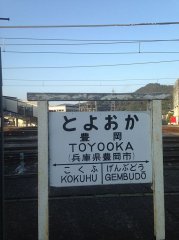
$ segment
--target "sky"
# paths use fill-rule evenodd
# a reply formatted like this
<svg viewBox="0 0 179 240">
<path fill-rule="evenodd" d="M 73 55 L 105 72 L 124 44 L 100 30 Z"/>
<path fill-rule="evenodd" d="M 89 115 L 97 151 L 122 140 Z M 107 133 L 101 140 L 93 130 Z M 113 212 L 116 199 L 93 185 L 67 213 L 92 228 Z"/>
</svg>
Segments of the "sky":
<svg viewBox="0 0 179 240">
<path fill-rule="evenodd" d="M 113 92 L 117 93 L 132 92 L 149 83 L 157 83 L 169 85 L 174 84 L 179 75 L 179 25 L 162 25 L 158 26 L 109 27 L 91 28 L 14 28 L 0 28 L 0 43 L 2 54 L 3 95 L 15 97 L 25 100 L 28 92 L 40 92 L 79 93 L 90 92 L 94 93 L 103 92 Z M 164 22 L 179 22 L 179 0 L 152 0 L 148 1 L 138 0 L 109 0 L 92 0 L 88 1 L 80 0 L 33 0 L 29 1 L 19 0 L 1 0 L 0 17 L 5 17 L 10 18 L 10 21 L 0 21 L 0 26 L 25 26 L 64 25 L 117 24 L 147 23 Z"/>
</svg>

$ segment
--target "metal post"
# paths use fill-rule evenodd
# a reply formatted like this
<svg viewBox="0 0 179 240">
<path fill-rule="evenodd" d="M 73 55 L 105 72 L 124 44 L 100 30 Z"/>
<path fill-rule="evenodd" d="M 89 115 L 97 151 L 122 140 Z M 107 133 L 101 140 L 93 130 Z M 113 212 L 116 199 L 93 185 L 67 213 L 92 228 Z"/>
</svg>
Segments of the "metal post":
<svg viewBox="0 0 179 240">
<path fill-rule="evenodd" d="M 97 100 L 96 102 L 95 100 L 95 110 L 97 113 L 98 109 Z"/>
<path fill-rule="evenodd" d="M 153 151 L 153 193 L 154 215 L 154 231 L 156 238 L 156 240 L 164 240 L 165 238 L 165 218 L 164 197 L 164 190 L 163 169 L 163 156 L 162 139 L 162 135 L 161 104 L 161 100 L 153 100 L 152 103 L 152 120 L 153 118 L 152 125 L 152 131 L 153 139 L 152 137 Z"/>
<path fill-rule="evenodd" d="M 48 196 L 48 102 L 46 101 L 39 102 L 41 101 L 38 102 L 38 240 L 48 240 L 49 238 L 49 225 L 48 221 L 49 217 Z"/>
<path fill-rule="evenodd" d="M 1 124 L 0 129 L 1 129 L 0 134 L 1 134 L 0 139 L 0 239 L 4 240 L 4 128 L 3 130 L 4 125 L 4 121 L 3 106 L 3 89 L 2 72 L 1 54 L 1 47 L 0 50 L 0 117 L 1 119 L 0 126 Z"/>
</svg>

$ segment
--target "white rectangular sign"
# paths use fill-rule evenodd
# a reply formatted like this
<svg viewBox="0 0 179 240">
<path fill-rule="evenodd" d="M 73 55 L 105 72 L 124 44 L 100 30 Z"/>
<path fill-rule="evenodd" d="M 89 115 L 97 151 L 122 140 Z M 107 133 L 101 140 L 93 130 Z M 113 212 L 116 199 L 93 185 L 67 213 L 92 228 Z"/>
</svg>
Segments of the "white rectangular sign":
<svg viewBox="0 0 179 240">
<path fill-rule="evenodd" d="M 152 182 L 151 132 L 150 112 L 132 112 L 125 111 L 121 112 L 68 112 L 64 113 L 58 112 L 49 112 L 49 145 L 50 167 L 50 185 L 57 187 L 97 185 L 109 184 L 144 183 Z"/>
</svg>

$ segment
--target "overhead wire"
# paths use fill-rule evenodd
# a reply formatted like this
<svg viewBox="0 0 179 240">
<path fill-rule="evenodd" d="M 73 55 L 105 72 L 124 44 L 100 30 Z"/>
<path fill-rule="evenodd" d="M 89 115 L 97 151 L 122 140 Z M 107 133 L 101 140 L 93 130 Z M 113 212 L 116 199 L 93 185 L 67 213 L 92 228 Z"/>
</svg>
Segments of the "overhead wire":
<svg viewBox="0 0 179 240">
<path fill-rule="evenodd" d="M 139 54 L 178 54 L 179 52 L 179 51 L 139 51 L 121 52 L 78 52 L 54 51 L 16 51 L 2 50 L 3 53 L 21 54 L 58 54 L 75 55 L 118 55 Z"/>
<path fill-rule="evenodd" d="M 90 65 L 82 65 L 64 66 L 29 66 L 11 67 L 3 67 L 2 69 L 6 70 L 7 69 L 40 69 L 62 69 L 79 68 L 91 68 L 108 67 L 115 67 L 124 66 L 141 65 L 153 64 L 170 63 L 179 62 L 179 60 L 177 59 L 175 60 L 166 60 L 156 61 L 140 62 L 126 63 L 108 64 Z"/>
<path fill-rule="evenodd" d="M 114 40 L 107 41 L 103 40 L 99 41 L 95 40 L 97 41 L 89 40 L 90 41 L 81 40 L 80 43 L 45 43 L 6 43 L 4 42 L 0 45 L 7 46 L 78 46 L 95 45 L 108 45 L 125 44 L 134 44 L 149 43 L 166 42 L 179 42 L 179 39 L 173 39 L 169 40 L 128 40 L 130 41 L 124 40 L 120 40 L 112 41 Z"/>
<path fill-rule="evenodd" d="M 69 43 L 59 43 L 55 42 L 47 43 L 43 42 L 35 43 L 19 43 L 9 42 L 7 43 L 3 42 L 3 47 L 14 46 L 18 47 L 22 46 L 76 46 L 99 45 L 107 45 L 130 44 L 152 43 L 157 42 L 179 42 L 179 39 L 168 39 L 130 40 L 126 40 L 92 39 L 78 39 L 46 38 L 2 38 L 1 36 L 0 40 L 9 40 L 50 41 L 65 41 Z M 64 87 L 106 87 L 137 86 L 143 86 L 146 84 L 135 83 L 137 84 L 111 84 L 111 82 L 124 81 L 124 79 L 118 80 L 106 80 L 108 79 L 100 80 L 86 80 L 87 84 L 65 84 L 64 82 L 60 83 L 60 81 L 72 82 L 75 81 L 81 82 L 85 80 L 54 80 L 26 79 L 25 81 L 37 81 L 38 84 L 34 85 L 30 84 L 5 84 L 2 86 L 9 87 L 29 87 L 27 86 L 36 87 L 53 87 L 57 86 Z M 93 28 L 116 27 L 129 27 L 150 26 L 179 25 L 179 22 L 157 22 L 155 23 L 140 23 L 118 24 L 102 24 L 80 25 L 53 25 L 19 26 L 0 26 L 1 29 L 23 29 L 36 28 L 40 29 L 45 28 Z M 110 64 L 83 65 L 59 66 L 31 66 L 3 67 L 3 70 L 18 69 L 59 69 L 82 68 L 87 68 L 110 67 L 128 66 L 139 65 L 157 64 L 166 63 L 172 63 L 179 62 L 178 58 L 173 60 L 165 60 L 157 61 L 139 62 Z M 112 52 L 87 52 L 47 51 L 21 51 L 3 50 L 4 53 L 25 54 L 76 54 L 80 55 L 84 54 L 89 55 L 103 55 L 132 54 L 178 54 L 178 51 L 150 51 Z M 110 84 L 101 84 L 103 83 L 95 84 L 89 84 L 89 82 L 93 82 L 96 81 L 101 81 L 105 82 L 110 81 Z M 24 81 L 23 79 L 3 79 L 6 81 Z M 153 79 L 156 83 L 160 78 Z M 161 78 L 162 79 L 174 79 L 172 78 Z M 39 84 L 40 80 L 43 83 Z M 144 81 L 144 79 L 140 79 Z M 53 82 L 56 84 L 52 84 Z M 57 84 L 55 82 L 59 82 Z"/>
<path fill-rule="evenodd" d="M 179 39 L 166 39 L 136 40 L 114 40 L 102 39 L 104 40 L 96 39 L 73 39 L 51 38 L 1 38 L 0 39 L 9 40 L 36 40 L 41 41 L 39 40 L 46 41 L 67 41 L 84 42 L 82 43 L 4 43 L 3 46 L 49 46 L 53 45 L 72 46 L 93 45 L 97 44 L 98 45 L 103 44 L 101 45 L 112 44 L 121 44 L 126 43 L 130 44 L 139 43 L 165 42 L 178 42 Z M 3 50 L 4 53 L 28 54 L 76 54 L 80 55 L 84 54 L 89 55 L 100 55 L 109 54 L 113 55 L 122 54 L 178 54 L 178 51 L 150 51 L 118 52 L 83 52 L 49 51 L 9 51 Z M 108 64 L 90 65 L 68 66 L 46 66 L 32 67 L 28 66 L 16 67 L 5 67 L 2 69 L 48 69 L 53 68 L 51 69 L 58 68 L 87 68 L 108 67 L 129 66 L 134 65 L 155 64 L 166 63 L 170 63 L 179 62 L 178 58 L 177 60 L 168 60 L 158 61 L 142 62 L 126 63 Z M 170 22 L 163 23 L 155 23 L 139 24 L 135 24 L 135 26 L 157 25 L 179 24 L 179 22 L 172 23 Z M 71 25 L 66 27 L 77 27 L 77 25 Z M 40 28 L 40 26 L 35 26 L 35 28 Z M 26 26 L 22 26 L 19 28 L 23 28 Z M 130 26 L 134 26 L 134 25 L 129 24 Z M 95 27 L 99 27 L 96 24 Z M 28 26 L 29 28 L 34 26 Z M 56 27 L 60 27 L 60 26 L 53 26 Z M 41 79 L 37 81 L 42 81 Z M 14 26 L 15 28 L 18 26 Z M 92 27 L 91 26 L 86 27 Z M 62 27 L 66 26 L 61 26 Z M 67 80 L 70 81 L 72 80 Z"/>
<path fill-rule="evenodd" d="M 126 54 L 136 54 L 140 52 L 135 51 L 137 52 L 68 52 L 64 51 L 66 52 L 58 51 L 9 51 L 3 50 L 2 52 L 6 53 L 23 54 L 64 54 L 71 55 L 69 54 L 74 55 L 106 55 L 104 54 L 109 55 Z"/>
<path fill-rule="evenodd" d="M 21 46 L 19 47 L 24 46 L 78 46 L 93 45 L 108 45 L 121 44 L 121 42 L 91 42 L 89 43 L 4 43 L 4 46 Z M 130 43 L 136 44 L 136 42 L 132 42 Z"/>
<path fill-rule="evenodd" d="M 71 85 L 65 84 L 55 84 L 45 85 L 42 83 L 43 84 L 33 85 L 27 84 L 29 85 L 21 84 L 10 84 L 12 85 L 8 84 L 4 84 L 4 86 L 8 86 L 9 88 L 9 86 L 14 87 L 14 86 L 19 87 L 29 87 L 27 86 L 36 87 L 50 87 L 48 86 L 52 87 L 54 86 L 67 87 L 71 86 L 74 87 L 104 87 L 111 86 L 109 87 L 125 86 L 142 86 L 146 84 L 75 84 L 73 85 L 69 84 Z"/>
<path fill-rule="evenodd" d="M 72 46 L 99 45 L 103 45 L 124 44 L 134 44 L 138 43 L 139 45 L 138 51 L 117 52 L 88 52 L 58 51 L 25 51 L 3 50 L 2 52 L 6 53 L 27 54 L 52 54 L 81 55 L 107 55 L 138 54 L 140 53 L 145 54 L 178 54 L 179 52 L 179 51 L 141 51 L 141 43 L 165 42 L 171 42 L 176 41 L 174 42 L 179 42 L 179 39 L 163 39 L 137 40 L 101 40 L 97 39 L 95 40 L 89 39 L 91 40 L 79 39 L 72 39 L 46 38 L 0 38 L 1 39 L 8 39 L 25 40 L 45 40 L 52 41 L 50 40 L 71 41 L 79 41 L 84 43 L 6 43 L 0 44 L 4 47 L 9 46 L 15 46 L 19 47 L 28 46 Z M 91 42 L 86 42 L 89 41 Z"/>
<path fill-rule="evenodd" d="M 68 41 L 90 42 L 111 42 L 128 43 L 134 43 L 138 42 L 145 43 L 150 42 L 148 43 L 155 42 L 172 42 L 179 41 L 179 38 L 169 39 L 133 39 L 129 40 L 123 39 L 125 40 L 117 39 L 86 39 L 62 38 L 39 38 L 21 37 L 0 37 L 1 40 L 25 40 L 42 41 Z"/>
<path fill-rule="evenodd" d="M 51 86 L 52 87 L 56 86 L 65 87 L 105 87 L 109 86 L 111 87 L 132 86 L 143 86 L 147 83 L 136 83 L 112 84 L 112 82 L 118 82 L 123 81 L 121 82 L 128 81 L 132 81 L 130 80 L 137 81 L 141 80 L 144 81 L 153 81 L 156 83 L 161 80 L 171 79 L 178 78 L 176 77 L 171 78 L 165 77 L 161 78 L 151 78 L 143 79 L 139 78 L 135 79 L 114 79 L 96 79 L 81 80 L 71 79 L 62 80 L 64 79 L 59 80 L 55 79 L 13 79 L 15 78 L 10 79 L 6 78 L 3 80 L 8 81 L 13 81 L 22 82 L 23 80 L 23 84 L 18 83 L 14 84 L 4 84 L 5 87 L 15 87 L 13 86 L 20 87 L 29 87 L 27 86 L 36 87 L 47 87 Z M 33 82 L 33 84 L 24 84 L 24 82 Z M 89 82 L 99 82 L 95 84 L 89 84 Z M 110 84 L 103 84 L 103 82 L 110 82 Z M 65 84 L 65 82 L 70 82 L 70 84 Z M 78 82 L 83 82 L 83 84 L 79 84 Z M 34 82 L 38 82 L 38 83 L 34 85 Z M 58 84 L 57 84 L 53 82 L 58 82 Z M 40 81 L 42 83 L 40 84 L 39 84 Z M 72 83 L 74 83 L 75 81 L 75 84 L 71 84 Z M 45 83 L 48 82 L 48 84 Z"/>
<path fill-rule="evenodd" d="M 173 39 L 152 39 L 146 40 L 142 39 L 138 40 L 110 40 L 102 39 L 104 40 L 95 39 L 97 40 L 87 39 L 72 39 L 52 38 L 7 38 L 1 37 L 0 39 L 5 40 L 5 39 L 12 40 L 38 40 L 38 41 L 42 40 L 53 41 L 51 40 L 70 41 L 79 41 L 84 43 L 6 43 L 0 44 L 4 47 L 9 46 L 16 46 L 20 47 L 27 46 L 73 46 L 98 45 L 102 45 L 125 44 L 134 44 L 138 43 L 139 47 L 138 51 L 122 52 L 87 52 L 57 51 L 20 51 L 4 50 L 1 52 L 7 53 L 28 54 L 58 54 L 89 55 L 105 55 L 134 54 L 144 53 L 147 54 L 178 54 L 179 52 L 179 51 L 141 51 L 140 48 L 140 44 L 143 43 L 164 42 L 171 42 L 176 41 L 174 42 L 179 42 L 179 38 Z"/>
<path fill-rule="evenodd" d="M 68 81 L 71 82 L 76 81 L 80 82 L 89 81 L 91 82 L 96 81 L 94 82 L 99 81 L 104 81 L 102 82 L 109 81 L 115 82 L 122 81 L 152 81 L 167 80 L 174 79 L 178 78 L 178 76 L 175 76 L 171 77 L 164 77 L 148 78 L 132 78 L 116 79 L 30 79 L 22 78 L 24 79 L 16 78 L 3 78 L 3 80 L 10 81 L 42 81 L 40 82 L 50 81 L 54 82 L 55 81 L 66 81 L 64 82 Z"/>
<path fill-rule="evenodd" d="M 79 24 L 73 25 L 75 24 L 59 25 L 15 25 L 17 26 L 13 25 L 9 26 L 8 25 L 0 26 L 0 28 L 5 29 L 28 29 L 32 28 L 37 29 L 42 28 L 96 28 L 121 27 L 130 27 L 147 26 L 156 26 L 173 25 L 179 25 L 179 23 L 178 21 L 175 21 L 171 22 L 155 22 L 137 23 L 124 23 L 104 24 Z"/>
</svg>

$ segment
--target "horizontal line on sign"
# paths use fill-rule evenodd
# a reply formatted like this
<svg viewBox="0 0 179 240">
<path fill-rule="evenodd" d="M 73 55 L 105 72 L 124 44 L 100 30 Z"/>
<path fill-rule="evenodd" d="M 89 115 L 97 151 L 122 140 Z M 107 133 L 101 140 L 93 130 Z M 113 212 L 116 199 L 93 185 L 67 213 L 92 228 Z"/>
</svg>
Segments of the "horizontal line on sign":
<svg viewBox="0 0 179 240">
<path fill-rule="evenodd" d="M 96 162 L 90 163 L 92 162 L 86 163 L 74 163 L 60 164 L 56 164 L 56 163 L 52 165 L 55 166 L 59 166 L 74 165 L 84 165 L 93 164 L 91 165 L 98 164 L 111 164 L 126 163 L 146 163 L 150 162 L 147 160 L 143 160 L 145 161 L 125 161 L 121 162 L 123 161 L 119 162 Z"/>
</svg>

